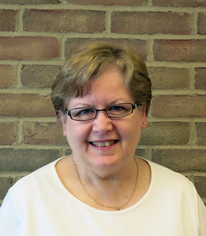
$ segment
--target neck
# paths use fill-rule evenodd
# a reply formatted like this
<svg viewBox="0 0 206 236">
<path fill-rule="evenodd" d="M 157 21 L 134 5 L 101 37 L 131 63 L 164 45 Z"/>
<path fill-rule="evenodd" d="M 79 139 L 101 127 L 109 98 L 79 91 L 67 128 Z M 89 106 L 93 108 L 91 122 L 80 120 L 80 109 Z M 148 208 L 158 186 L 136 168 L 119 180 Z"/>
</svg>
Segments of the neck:
<svg viewBox="0 0 206 236">
<path fill-rule="evenodd" d="M 112 208 L 118 210 L 127 205 L 133 196 L 135 192 L 137 186 L 138 172 L 138 164 L 134 158 L 132 162 L 131 161 L 132 166 L 126 170 L 124 165 L 124 171 L 120 172 L 102 176 L 93 171 L 88 173 L 87 170 L 86 175 L 82 175 L 79 169 L 81 170 L 80 166 L 77 165 L 73 159 L 74 165 L 77 176 L 82 188 L 85 192 L 93 201 L 102 206 L 108 208 Z"/>
<path fill-rule="evenodd" d="M 102 186 L 107 185 L 106 187 L 113 184 L 115 185 L 119 183 L 121 184 L 124 182 L 128 183 L 128 181 L 130 181 L 132 177 L 136 175 L 136 165 L 135 158 L 128 158 L 125 161 L 114 166 L 108 167 L 95 167 L 87 163 L 80 161 L 73 155 L 71 156 L 77 167 L 81 180 L 86 184 L 98 185 L 98 187 L 100 183 Z"/>
</svg>

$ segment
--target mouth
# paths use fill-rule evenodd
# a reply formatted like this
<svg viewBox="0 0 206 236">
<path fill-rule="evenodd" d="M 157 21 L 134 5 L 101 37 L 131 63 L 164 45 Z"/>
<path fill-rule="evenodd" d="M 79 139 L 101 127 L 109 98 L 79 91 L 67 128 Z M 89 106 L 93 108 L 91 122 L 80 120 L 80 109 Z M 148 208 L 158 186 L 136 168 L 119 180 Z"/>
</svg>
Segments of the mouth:
<svg viewBox="0 0 206 236">
<path fill-rule="evenodd" d="M 107 147 L 112 145 L 118 142 L 118 140 L 112 140 L 112 141 L 98 142 L 89 142 L 91 145 L 99 147 Z"/>
</svg>

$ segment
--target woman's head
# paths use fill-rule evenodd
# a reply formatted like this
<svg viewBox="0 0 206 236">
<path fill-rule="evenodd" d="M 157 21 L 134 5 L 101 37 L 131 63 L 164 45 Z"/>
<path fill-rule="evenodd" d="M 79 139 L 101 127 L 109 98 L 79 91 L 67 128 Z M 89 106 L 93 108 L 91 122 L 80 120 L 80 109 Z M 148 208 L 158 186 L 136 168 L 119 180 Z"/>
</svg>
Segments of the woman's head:
<svg viewBox="0 0 206 236">
<path fill-rule="evenodd" d="M 82 47 L 72 55 L 62 68 L 58 75 L 56 80 L 52 87 L 52 91 L 51 95 L 53 104 L 57 113 L 60 111 L 65 113 L 68 100 L 73 97 L 80 97 L 85 95 L 90 89 L 89 80 L 92 78 L 98 77 L 107 67 L 113 65 L 118 67 L 122 73 L 125 81 L 125 84 L 135 103 L 145 104 L 146 106 L 145 112 L 148 113 L 151 99 L 151 82 L 148 76 L 146 65 L 142 59 L 130 48 L 126 46 L 114 46 L 102 43 L 96 43 Z"/>
</svg>

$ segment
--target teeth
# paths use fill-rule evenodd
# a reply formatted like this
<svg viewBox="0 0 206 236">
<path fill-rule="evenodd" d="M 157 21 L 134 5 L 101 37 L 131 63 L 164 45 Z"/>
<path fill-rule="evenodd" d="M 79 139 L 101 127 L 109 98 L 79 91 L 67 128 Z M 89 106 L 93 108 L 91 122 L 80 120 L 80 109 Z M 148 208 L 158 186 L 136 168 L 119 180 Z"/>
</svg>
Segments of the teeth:
<svg viewBox="0 0 206 236">
<path fill-rule="evenodd" d="M 92 142 L 95 146 L 102 147 L 106 147 L 111 145 L 115 142 L 113 141 L 109 141 L 105 142 Z"/>
</svg>

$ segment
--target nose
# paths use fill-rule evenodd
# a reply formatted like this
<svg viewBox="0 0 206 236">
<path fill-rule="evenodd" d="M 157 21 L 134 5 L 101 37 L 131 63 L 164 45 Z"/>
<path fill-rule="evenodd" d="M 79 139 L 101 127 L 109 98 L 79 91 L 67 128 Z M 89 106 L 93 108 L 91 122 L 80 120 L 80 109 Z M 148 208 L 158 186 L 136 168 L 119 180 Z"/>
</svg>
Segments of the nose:
<svg viewBox="0 0 206 236">
<path fill-rule="evenodd" d="M 105 111 L 98 111 L 97 115 L 93 122 L 93 131 L 96 132 L 103 134 L 105 134 L 113 129 L 112 121 L 111 120 L 107 115 Z"/>
</svg>

